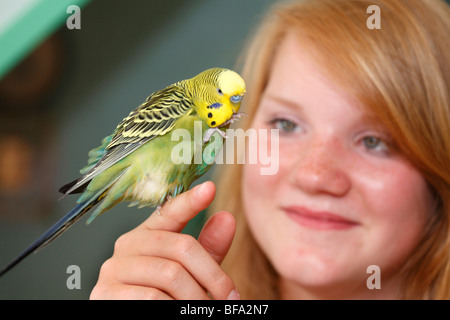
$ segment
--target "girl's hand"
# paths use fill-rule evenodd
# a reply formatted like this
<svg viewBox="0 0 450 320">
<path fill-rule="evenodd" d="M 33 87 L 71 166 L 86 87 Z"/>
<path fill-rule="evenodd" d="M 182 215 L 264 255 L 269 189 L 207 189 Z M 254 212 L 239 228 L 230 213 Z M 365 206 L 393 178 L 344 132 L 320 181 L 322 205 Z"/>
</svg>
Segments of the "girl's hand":
<svg viewBox="0 0 450 320">
<path fill-rule="evenodd" d="M 113 256 L 102 265 L 98 281 L 91 294 L 90 299 L 238 299 L 239 295 L 232 280 L 221 268 L 220 264 L 230 247 L 235 231 L 235 219 L 229 212 L 218 212 L 210 218 L 203 228 L 197 241 L 194 237 L 180 233 L 187 223 L 197 214 L 208 207 L 215 195 L 215 185 L 211 182 L 205 182 L 167 202 L 160 211 L 161 215 L 154 213 L 145 221 L 135 229 L 123 235 L 116 241 Z"/>
</svg>

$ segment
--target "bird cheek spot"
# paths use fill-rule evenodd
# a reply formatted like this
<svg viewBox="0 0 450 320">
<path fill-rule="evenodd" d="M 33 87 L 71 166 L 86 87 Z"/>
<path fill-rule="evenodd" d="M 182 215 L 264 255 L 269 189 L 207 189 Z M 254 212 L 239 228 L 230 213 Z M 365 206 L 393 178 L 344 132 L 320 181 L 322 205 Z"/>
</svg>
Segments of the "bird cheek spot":
<svg viewBox="0 0 450 320">
<path fill-rule="evenodd" d="M 214 103 L 208 106 L 206 107 L 209 109 L 218 109 L 223 105 L 220 103 Z"/>
</svg>

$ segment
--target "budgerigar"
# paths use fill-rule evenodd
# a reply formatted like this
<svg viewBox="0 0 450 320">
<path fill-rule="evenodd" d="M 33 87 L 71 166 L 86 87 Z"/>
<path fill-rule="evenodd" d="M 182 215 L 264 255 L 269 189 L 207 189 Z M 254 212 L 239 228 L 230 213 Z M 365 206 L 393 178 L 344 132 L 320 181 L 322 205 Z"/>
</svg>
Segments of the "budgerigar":
<svg viewBox="0 0 450 320">
<path fill-rule="evenodd" d="M 199 144 L 205 147 L 213 143 L 222 143 L 225 136 L 225 129 L 242 115 L 239 111 L 242 99 L 245 93 L 245 81 L 235 72 L 227 69 L 213 68 L 205 71 L 192 78 L 178 82 L 152 94 L 137 108 L 122 120 L 111 135 L 103 139 L 101 146 L 89 152 L 88 165 L 80 171 L 81 177 L 63 186 L 60 190 L 64 195 L 78 193 L 82 193 L 76 202 L 79 204 L 41 236 L 0 272 L 0 277 L 31 253 L 51 242 L 87 212 L 94 209 L 88 222 L 122 201 L 131 201 L 131 205 L 148 206 L 158 206 L 158 212 L 165 201 L 189 189 L 190 185 L 210 168 L 211 163 L 203 160 L 177 164 L 171 158 L 171 151 L 179 141 L 171 139 L 172 133 L 177 129 L 186 129 L 194 138 L 194 125 L 196 121 L 201 124 L 203 140 Z"/>
</svg>

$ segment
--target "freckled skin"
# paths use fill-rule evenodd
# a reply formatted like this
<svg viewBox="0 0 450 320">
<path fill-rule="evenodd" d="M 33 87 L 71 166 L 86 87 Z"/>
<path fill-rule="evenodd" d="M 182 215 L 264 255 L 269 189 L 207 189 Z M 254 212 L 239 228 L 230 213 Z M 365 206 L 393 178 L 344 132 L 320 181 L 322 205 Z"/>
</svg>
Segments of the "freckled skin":
<svg viewBox="0 0 450 320">
<path fill-rule="evenodd" d="M 279 274 L 282 287 L 298 298 L 319 296 L 323 298 L 371 298 L 380 293 L 384 297 L 397 298 L 398 278 L 395 273 L 415 248 L 420 238 L 432 207 L 432 195 L 423 176 L 402 155 L 369 150 L 362 139 L 378 133 L 378 127 L 368 123 L 364 109 L 327 78 L 326 74 L 309 55 L 305 47 L 300 45 L 296 37 L 289 34 L 281 43 L 274 60 L 268 83 L 262 96 L 258 110 L 252 121 L 252 127 L 258 129 L 273 129 L 273 119 L 280 118 L 287 119 L 296 125 L 294 132 L 280 132 L 279 153 L 280 164 L 277 174 L 270 176 L 262 176 L 259 171 L 263 164 L 244 166 L 242 186 L 245 215 L 254 238 Z M 329 212 L 351 221 L 351 228 L 318 230 L 297 223 L 282 209 L 287 206 L 301 206 L 313 211 Z M 368 290 L 365 285 L 367 277 L 366 268 L 374 263 L 382 269 L 383 293 Z"/>
</svg>

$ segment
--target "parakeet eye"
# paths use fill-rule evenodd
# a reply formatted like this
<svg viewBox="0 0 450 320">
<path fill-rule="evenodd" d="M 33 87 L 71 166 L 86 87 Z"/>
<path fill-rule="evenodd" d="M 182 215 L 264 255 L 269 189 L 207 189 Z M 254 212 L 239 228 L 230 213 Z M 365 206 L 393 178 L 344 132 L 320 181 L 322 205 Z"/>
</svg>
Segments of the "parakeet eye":
<svg viewBox="0 0 450 320">
<path fill-rule="evenodd" d="M 242 100 L 242 96 L 240 95 L 235 95 L 230 97 L 230 101 L 233 103 L 237 103 L 241 101 Z"/>
<path fill-rule="evenodd" d="M 223 95 L 223 93 L 221 89 L 219 88 L 217 88 L 217 91 L 219 95 Z"/>
</svg>

